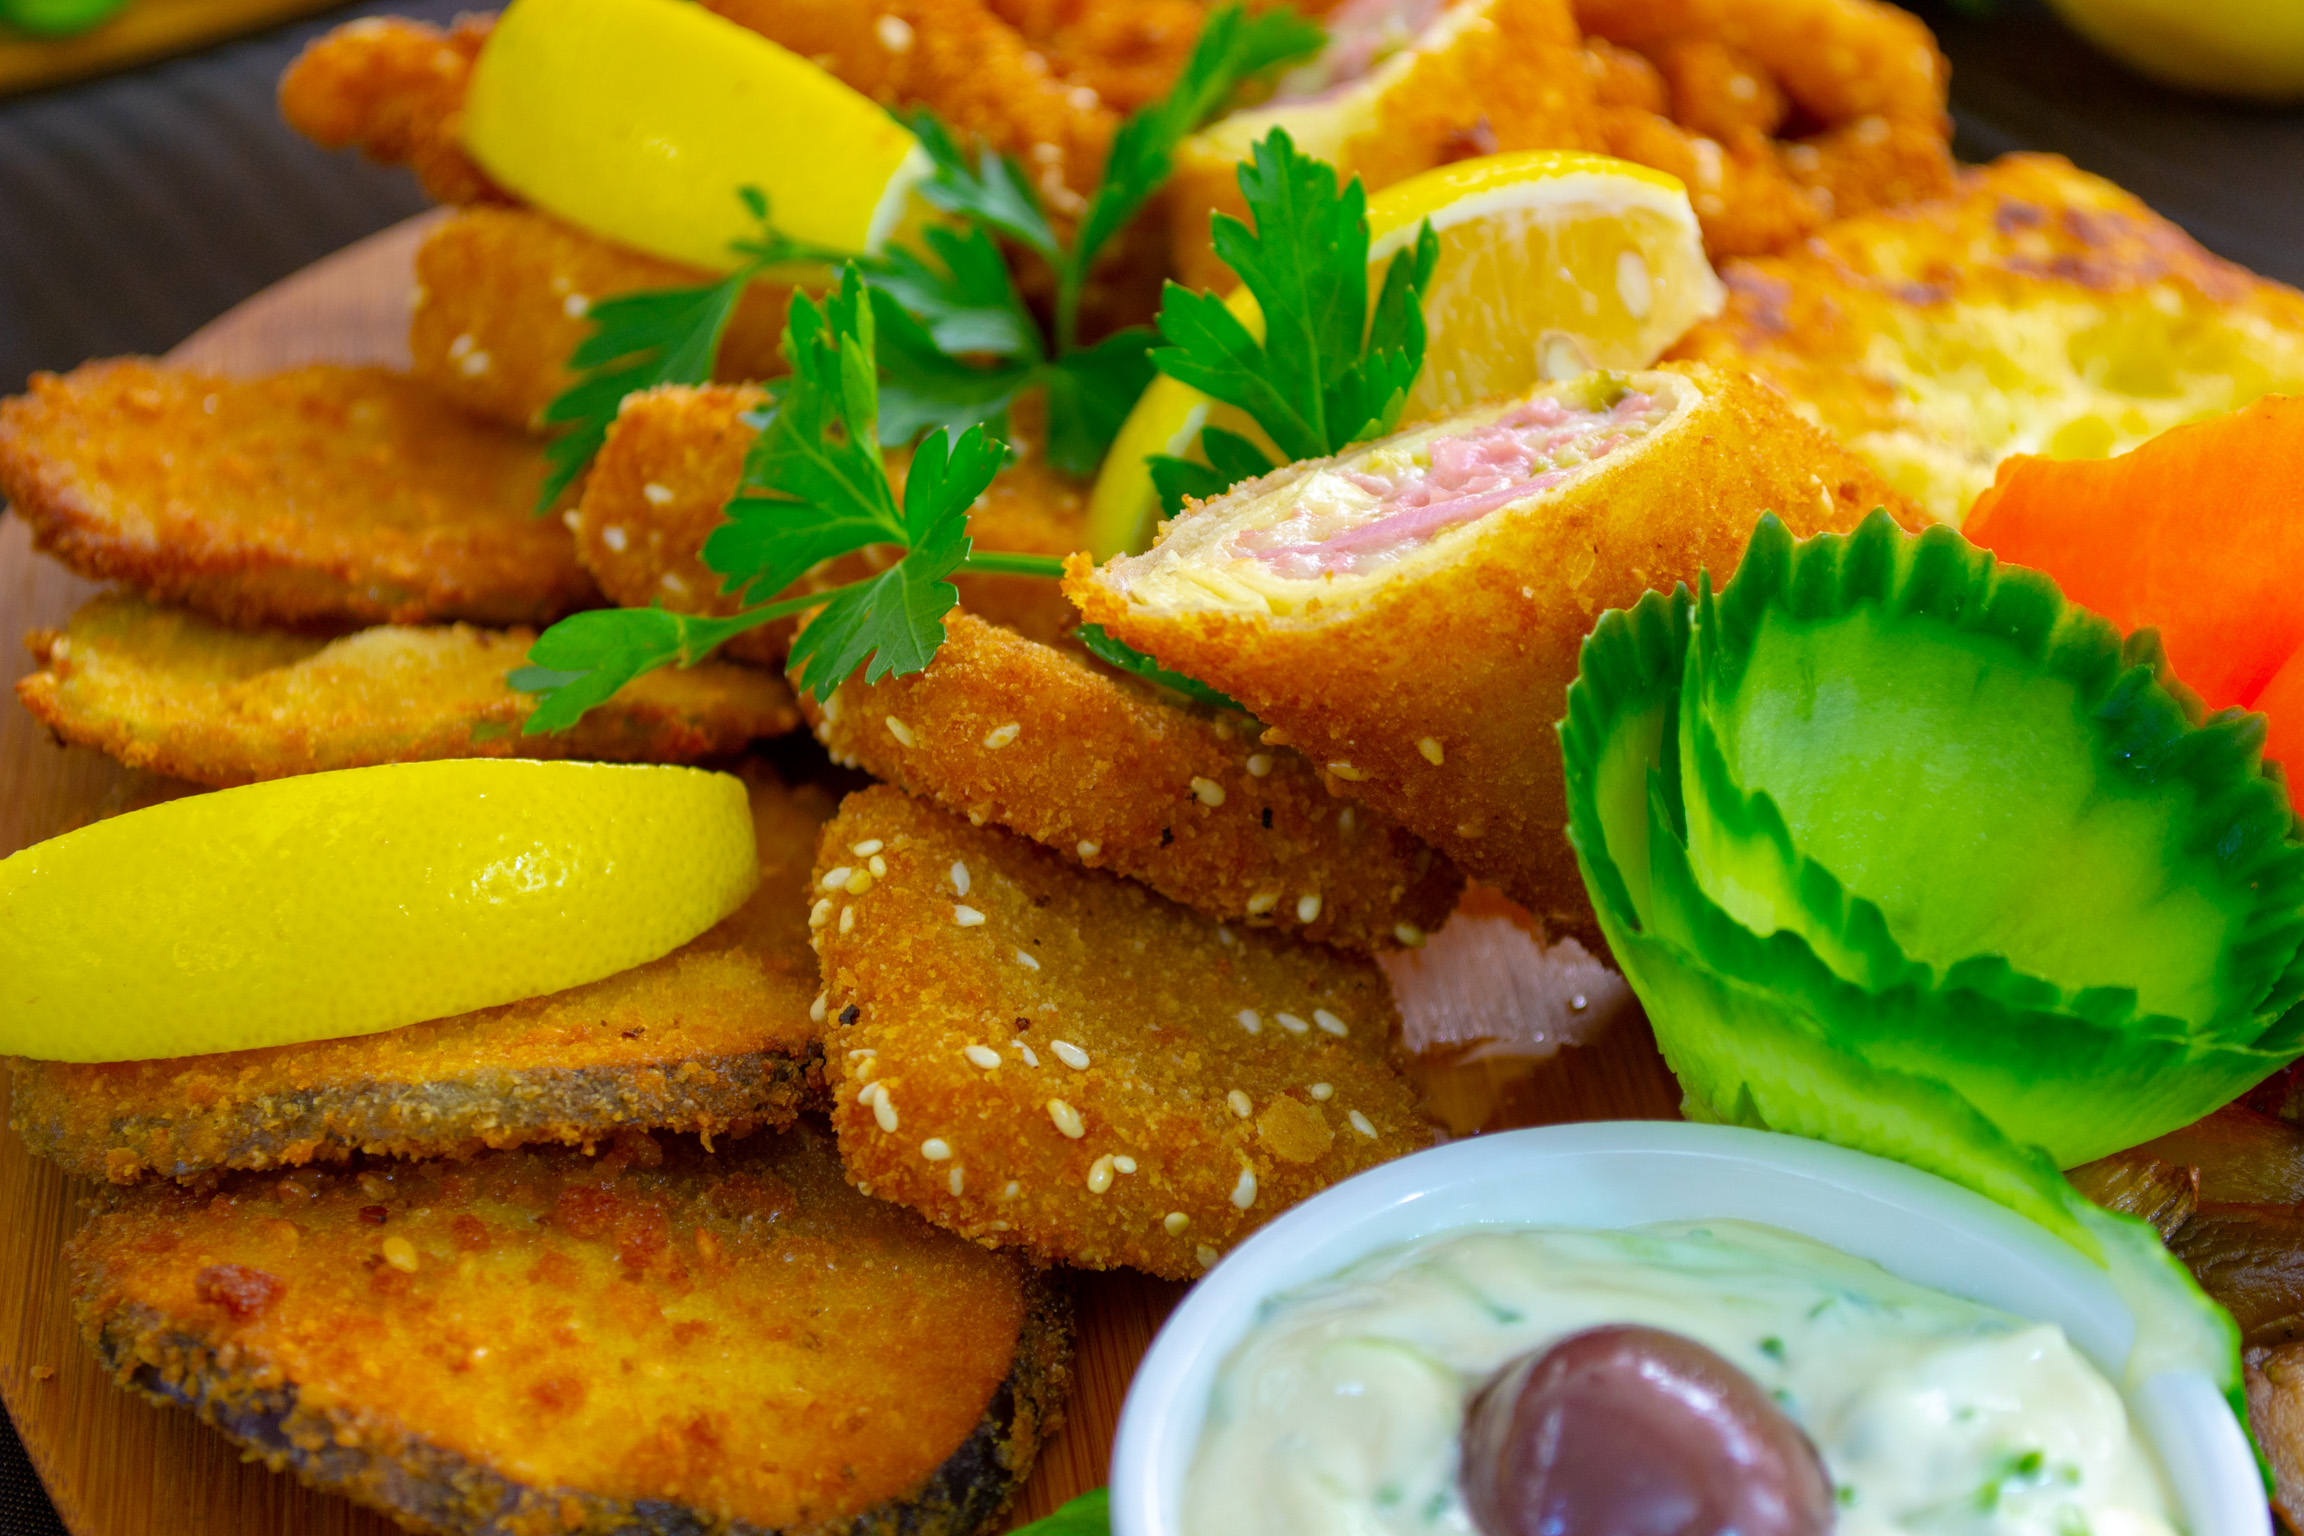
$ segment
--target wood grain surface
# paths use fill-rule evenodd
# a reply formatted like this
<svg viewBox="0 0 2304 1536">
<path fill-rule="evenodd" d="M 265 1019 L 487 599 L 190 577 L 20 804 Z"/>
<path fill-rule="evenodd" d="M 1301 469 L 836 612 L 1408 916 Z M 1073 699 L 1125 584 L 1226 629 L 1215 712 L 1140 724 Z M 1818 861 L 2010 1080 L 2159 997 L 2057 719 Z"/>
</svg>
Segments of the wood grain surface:
<svg viewBox="0 0 2304 1536">
<path fill-rule="evenodd" d="M 73 1536 L 381 1536 L 398 1529 L 383 1517 L 243 1461 L 230 1443 L 183 1411 L 153 1407 L 114 1388 L 77 1337 L 59 1254 L 93 1190 L 27 1155 L 14 1133 L 0 1133 L 0 1293 L 14 1304 L 0 1319 L 0 1394 Z M 313 360 L 404 363 L 410 264 L 422 219 L 379 234 L 289 279 L 205 328 L 177 350 L 178 360 L 230 371 L 258 371 Z M 1047 1447 L 1015 1514 L 1020 1524 L 1105 1481 L 1113 1430 L 1134 1366 L 1185 1287 L 1124 1271 L 1078 1275 L 1080 1331 L 1075 1390 L 1066 1426 Z M 1672 1115 L 1678 1095 L 1635 1009 L 1592 1044 L 1542 1063 L 1507 1058 L 1427 1065 L 1456 1100 L 1494 1107 L 1491 1125 Z M 11 698 L 0 702 L 0 856 L 168 788 L 91 752 L 59 748 Z M 33 552 L 22 520 L 0 517 L 0 644 L 34 627 L 59 625 L 95 587 Z M 21 653 L 0 674 L 12 678 L 27 669 Z"/>
<path fill-rule="evenodd" d="M 56 39 L 38 39 L 13 31 L 0 31 L 0 96 L 49 87 L 182 52 L 320 11 L 340 0 L 133 0 L 116 18 L 87 33 Z"/>
</svg>

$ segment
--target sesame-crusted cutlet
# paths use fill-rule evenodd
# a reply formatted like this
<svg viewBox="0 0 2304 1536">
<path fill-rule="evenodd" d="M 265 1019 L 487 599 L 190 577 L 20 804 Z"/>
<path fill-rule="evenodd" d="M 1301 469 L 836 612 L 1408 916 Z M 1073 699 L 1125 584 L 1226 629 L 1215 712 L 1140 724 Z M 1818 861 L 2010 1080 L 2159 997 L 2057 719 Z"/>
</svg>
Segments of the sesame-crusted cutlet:
<svg viewBox="0 0 2304 1536">
<path fill-rule="evenodd" d="M 1367 957 L 1218 922 L 1127 880 L 1082 868 L 1039 845 L 878 785 L 849 797 L 821 837 L 811 921 L 825 985 L 826 1053 L 843 1160 L 858 1186 L 977 1240 L 1084 1267 L 1132 1266 L 1169 1277 L 1194 1277 L 1265 1220 L 1336 1181 L 1430 1142 L 1393 1052 L 1398 1020 L 1382 971 Z"/>
</svg>

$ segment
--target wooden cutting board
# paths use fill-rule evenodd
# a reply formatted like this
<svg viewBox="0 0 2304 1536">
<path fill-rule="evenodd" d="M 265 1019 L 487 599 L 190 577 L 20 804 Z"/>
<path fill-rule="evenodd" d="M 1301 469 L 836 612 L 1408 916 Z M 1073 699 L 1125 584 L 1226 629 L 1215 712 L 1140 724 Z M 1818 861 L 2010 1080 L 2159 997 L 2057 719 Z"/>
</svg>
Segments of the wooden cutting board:
<svg viewBox="0 0 2304 1536">
<path fill-rule="evenodd" d="M 76 1336 L 59 1253 L 93 1189 L 30 1157 L 12 1132 L 0 1132 L 0 1364 L 0 1396 L 73 1536 L 384 1536 L 398 1529 L 380 1516 L 242 1461 L 231 1444 L 181 1410 L 156 1408 L 115 1389 Z M 176 351 L 179 361 L 250 373 L 312 361 L 404 364 L 412 255 L 430 215 L 379 234 L 286 280 L 206 327 Z M 1184 1286 L 1117 1270 L 1078 1276 L 1080 1333 L 1069 1421 L 1045 1450 L 1016 1513 L 1021 1523 L 1105 1481 L 1113 1431 L 1132 1370 Z M 1587 1048 L 1569 1050 L 1547 1065 L 1491 1059 L 1447 1068 L 1452 1102 L 1499 1105 L 1502 1124 L 1672 1115 L 1679 1095 L 1635 1011 Z M 90 751 L 60 749 L 12 699 L 0 701 L 0 857 L 166 787 Z M 59 626 L 96 587 L 31 551 L 24 523 L 0 517 L 0 644 L 34 627 Z M 11 679 L 28 669 L 21 656 L 3 671 Z"/>
</svg>

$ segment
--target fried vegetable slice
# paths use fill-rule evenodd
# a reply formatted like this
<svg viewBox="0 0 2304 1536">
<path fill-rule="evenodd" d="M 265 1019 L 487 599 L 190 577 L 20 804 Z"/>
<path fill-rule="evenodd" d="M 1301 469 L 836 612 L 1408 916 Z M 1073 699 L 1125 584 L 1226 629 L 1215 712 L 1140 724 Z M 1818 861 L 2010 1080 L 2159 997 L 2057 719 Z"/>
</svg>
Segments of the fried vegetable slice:
<svg viewBox="0 0 2304 1536">
<path fill-rule="evenodd" d="M 650 673 L 567 732 L 520 736 L 532 702 L 506 685 L 506 673 L 522 665 L 535 631 L 380 625 L 334 641 L 278 630 L 239 630 L 123 594 L 106 594 L 82 607 L 64 631 L 37 631 L 27 641 L 40 670 L 17 680 L 16 695 L 61 741 L 106 752 L 126 764 L 217 787 L 324 770 L 455 757 L 553 757 L 632 762 L 685 763 L 741 751 L 751 740 L 790 732 L 801 719 L 788 687 L 774 675 L 723 661 Z"/>
<path fill-rule="evenodd" d="M 2292 1532 L 2304 1527 L 2304 1341 L 2249 1351 L 2246 1362 L 2246 1385 L 2249 1428 L 2273 1474 L 2272 1502 L 2286 1529 Z"/>
<path fill-rule="evenodd" d="M 990 1529 L 1029 1471 L 1069 1389 L 1070 1311 L 1056 1286 L 1014 1259 L 981 1251 L 846 1186 L 828 1135 L 806 1124 L 706 1152 L 690 1142 L 631 1134 L 597 1160 L 567 1150 L 491 1152 L 469 1162 L 367 1163 L 349 1172 L 229 1177 L 212 1196 L 163 1187 L 120 1193 L 69 1245 L 76 1311 L 85 1335 L 124 1388 L 189 1409 L 275 1468 L 429 1530 L 681 1536 L 707 1531 L 967 1536 Z"/>
<path fill-rule="evenodd" d="M 482 206 L 457 211 L 434 227 L 416 253 L 417 291 L 409 334 L 415 374 L 443 396 L 485 418 L 525 431 L 538 430 L 544 408 L 574 381 L 567 360 L 590 331 L 587 315 L 594 301 L 638 290 L 706 284 L 714 276 L 616 245 L 528 208 Z M 791 286 L 764 282 L 750 286 L 732 314 L 716 361 L 720 377 L 732 381 L 773 377 L 786 372 L 779 348 Z"/>
<path fill-rule="evenodd" d="M 2067 1177 L 2082 1195 L 2107 1210 L 2134 1217 L 2147 1223 L 2166 1241 L 2172 1239 L 2196 1211 L 2200 1197 L 2198 1170 L 2131 1150 L 2070 1169 Z"/>
<path fill-rule="evenodd" d="M 456 130 L 471 67 L 493 26 L 493 15 L 465 15 L 448 31 L 407 17 L 366 17 L 344 24 L 307 45 L 279 82 L 279 106 L 288 124 L 325 149 L 358 148 L 376 162 L 411 166 L 428 194 L 441 203 L 459 204 L 504 197 L 463 150 Z"/>
<path fill-rule="evenodd" d="M 724 520 L 723 508 L 738 489 L 746 453 L 759 434 L 745 416 L 765 402 L 760 390 L 744 387 L 667 385 L 627 397 L 589 476 L 574 520 L 582 558 L 611 599 L 624 606 L 661 605 L 676 612 L 729 614 L 743 606 L 702 559 L 703 542 Z M 1005 467 L 968 517 L 975 548 L 1062 556 L 1084 547 L 1085 486 L 1031 455 Z M 1052 640 L 1069 628 L 1077 616 L 1053 582 L 1033 577 L 963 575 L 954 581 L 968 610 L 1034 637 Z M 729 654 L 767 665 L 781 665 L 796 624 L 785 620 L 748 632 L 729 644 Z M 810 579 L 829 587 L 870 573 L 869 552 L 830 563 Z M 1025 442 L 1045 442 L 1037 397 L 1020 402 L 1014 414 Z M 900 496 L 908 457 L 899 450 L 888 455 L 891 478 Z"/>
<path fill-rule="evenodd" d="M 1079 868 L 1036 844 L 878 786 L 850 796 L 821 839 L 812 923 L 826 987 L 827 1056 L 841 1074 L 833 1111 L 844 1162 L 859 1186 L 976 1240 L 1090 1268 L 1128 1265 L 1178 1279 L 1203 1272 L 1232 1244 L 1290 1205 L 1349 1175 L 1430 1142 L 1392 1053 L 1399 1022 L 1382 974 L 1370 960 L 1256 931 L 1233 931 L 1130 882 Z"/>
<path fill-rule="evenodd" d="M 2170 1241 L 2170 1249 L 2192 1273 L 2205 1292 L 2234 1316 L 2249 1347 L 2304 1340 L 2304 1214 L 2289 1206 L 2203 1203 Z"/>
<path fill-rule="evenodd" d="M 728 920 L 660 960 L 563 992 L 367 1036 L 196 1057 L 92 1065 L 15 1061 L 12 1120 L 30 1150 L 83 1177 L 131 1183 L 147 1172 L 182 1178 L 213 1168 L 260 1169 L 345 1158 L 355 1153 L 448 1157 L 542 1141 L 590 1145 L 626 1128 L 726 1133 L 787 1124 L 821 1087 L 819 1029 L 809 1015 L 818 980 L 807 944 L 802 888 L 830 799 L 814 787 L 789 791 L 756 772 L 750 798 L 763 875 L 758 891 Z"/>
<path fill-rule="evenodd" d="M 1197 705 L 1099 666 L 1076 649 L 1041 644 L 959 611 L 946 616 L 946 641 L 925 671 L 871 685 L 852 677 L 825 707 L 804 700 L 819 739 L 839 758 L 957 812 L 1022 833 L 1074 862 L 1128 876 L 1218 919 L 1291 930 L 1313 940 L 1364 950 L 1417 944 L 1447 918 L 1463 878 L 1446 858 L 1375 812 L 1332 797 L 1309 762 L 1292 750 L 1259 747 L 1260 726 L 1243 715 Z"/>
<path fill-rule="evenodd" d="M 245 381 L 134 358 L 89 363 L 67 375 L 34 374 L 30 393 L 0 403 L 0 490 L 32 527 L 36 545 L 87 576 L 121 581 L 236 625 L 408 623 L 457 619 L 484 624 L 544 623 L 598 600 L 562 524 L 531 515 L 545 469 L 537 444 L 467 417 L 417 382 L 382 369 L 315 366 Z"/>
</svg>

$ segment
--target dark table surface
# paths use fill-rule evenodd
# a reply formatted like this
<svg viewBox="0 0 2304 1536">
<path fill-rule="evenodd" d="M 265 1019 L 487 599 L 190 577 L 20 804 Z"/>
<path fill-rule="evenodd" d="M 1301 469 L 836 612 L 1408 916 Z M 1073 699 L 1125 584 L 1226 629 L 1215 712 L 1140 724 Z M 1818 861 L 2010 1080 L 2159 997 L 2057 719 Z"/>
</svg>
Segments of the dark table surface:
<svg viewBox="0 0 2304 1536">
<path fill-rule="evenodd" d="M 276 76 L 310 36 L 351 16 L 386 11 L 444 21 L 482 0 L 385 0 L 109 79 L 0 102 L 0 392 L 15 392 L 33 369 L 65 369 L 91 356 L 164 350 L 231 305 L 336 248 L 419 210 L 424 203 L 408 176 L 316 150 L 281 125 L 272 104 Z M 2219 254 L 2289 283 L 2304 287 L 2304 112 L 2244 109 L 2163 90 L 2131 77 L 2069 36 L 2038 3 L 2004 0 L 1983 17 L 1917 2 L 1952 61 L 1957 153 L 1976 162 L 2016 149 L 2055 150 L 2131 189 Z M 0 1536 L 64 1536 L 12 1431 L 0 1417 Z"/>
</svg>

